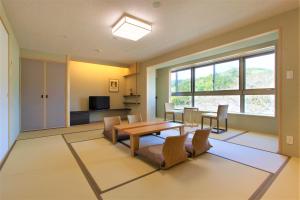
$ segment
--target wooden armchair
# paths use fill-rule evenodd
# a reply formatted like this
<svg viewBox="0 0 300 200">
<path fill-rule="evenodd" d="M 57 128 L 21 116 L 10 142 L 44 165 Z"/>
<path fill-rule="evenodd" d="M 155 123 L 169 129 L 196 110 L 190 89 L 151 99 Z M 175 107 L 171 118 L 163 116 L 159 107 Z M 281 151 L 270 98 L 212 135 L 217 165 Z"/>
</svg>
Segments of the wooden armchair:
<svg viewBox="0 0 300 200">
<path fill-rule="evenodd" d="M 169 114 L 173 115 L 172 116 L 173 122 L 175 122 L 175 120 L 176 114 L 180 114 L 182 119 L 182 123 L 184 121 L 184 117 L 183 110 L 177 109 L 176 110 L 173 103 L 165 103 L 165 111 L 164 120 L 166 121 L 168 113 Z"/>
<path fill-rule="evenodd" d="M 188 108 L 190 107 L 186 107 L 184 108 L 183 121 L 184 125 L 189 126 L 189 125 L 193 127 L 194 125 L 195 124 L 197 127 L 198 125 L 197 123 L 193 123 L 195 122 L 196 116 L 196 115 L 199 110 L 200 109 L 192 107 Z"/>
<path fill-rule="evenodd" d="M 217 113 L 203 113 L 202 116 L 201 123 L 201 127 L 203 130 L 203 126 L 204 118 L 206 118 L 210 119 L 210 128 L 212 128 L 212 120 L 216 120 L 217 122 L 217 129 L 216 133 L 222 133 L 222 132 L 227 131 L 228 125 L 228 105 L 219 105 L 218 108 Z M 225 129 L 221 129 L 219 127 L 219 123 L 221 120 L 225 120 Z M 213 130 L 212 132 L 214 132 Z M 221 132 L 220 131 L 221 130 Z"/>
</svg>

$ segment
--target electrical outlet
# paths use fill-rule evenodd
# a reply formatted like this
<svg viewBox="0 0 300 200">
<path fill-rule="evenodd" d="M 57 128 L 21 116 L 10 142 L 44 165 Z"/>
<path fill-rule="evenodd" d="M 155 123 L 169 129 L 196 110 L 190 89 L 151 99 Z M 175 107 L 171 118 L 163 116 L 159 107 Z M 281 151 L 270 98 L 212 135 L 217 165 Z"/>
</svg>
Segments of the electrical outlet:
<svg viewBox="0 0 300 200">
<path fill-rule="evenodd" d="M 292 145 L 293 143 L 293 136 L 287 136 L 286 139 L 286 143 Z"/>
<path fill-rule="evenodd" d="M 287 70 L 286 73 L 286 79 L 291 80 L 293 79 L 293 70 Z"/>
</svg>

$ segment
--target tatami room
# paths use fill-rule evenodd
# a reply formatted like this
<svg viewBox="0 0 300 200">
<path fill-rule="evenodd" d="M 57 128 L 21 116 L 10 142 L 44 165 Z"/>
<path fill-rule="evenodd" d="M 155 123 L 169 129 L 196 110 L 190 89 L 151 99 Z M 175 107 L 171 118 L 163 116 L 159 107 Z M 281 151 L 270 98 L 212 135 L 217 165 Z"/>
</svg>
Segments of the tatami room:
<svg viewBox="0 0 300 200">
<path fill-rule="evenodd" d="M 56 0 L 52 1 L 0 0 L 0 76 L 0 200 L 81 199 L 234 199 L 296 200 L 300 198 L 299 97 L 299 39 L 300 21 L 299 0 L 240 1 L 170 0 L 130 0 L 126 1 L 80 0 Z"/>
</svg>

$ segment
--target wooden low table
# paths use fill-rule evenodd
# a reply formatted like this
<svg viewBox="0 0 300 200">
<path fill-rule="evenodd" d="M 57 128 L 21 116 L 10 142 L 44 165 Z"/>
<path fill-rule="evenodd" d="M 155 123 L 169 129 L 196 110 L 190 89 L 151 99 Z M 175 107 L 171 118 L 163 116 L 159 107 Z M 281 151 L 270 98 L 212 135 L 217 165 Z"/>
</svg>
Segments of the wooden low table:
<svg viewBox="0 0 300 200">
<path fill-rule="evenodd" d="M 179 123 L 170 122 L 167 122 L 159 124 L 154 124 L 146 126 L 139 127 L 126 129 L 124 130 L 123 131 L 129 135 L 130 135 L 130 143 L 131 155 L 134 156 L 135 156 L 135 151 L 138 150 L 139 146 L 139 140 L 140 136 L 158 132 L 166 130 L 175 129 L 179 129 L 181 135 L 184 134 L 184 125 Z"/>
<path fill-rule="evenodd" d="M 169 122 L 135 122 L 137 123 L 127 124 L 123 124 L 117 125 L 113 127 L 112 138 L 112 143 L 115 144 L 116 144 L 117 140 L 117 137 L 118 131 L 123 131 L 127 129 L 130 129 L 135 128 L 148 126 L 153 125 L 157 125 L 167 123 Z"/>
</svg>

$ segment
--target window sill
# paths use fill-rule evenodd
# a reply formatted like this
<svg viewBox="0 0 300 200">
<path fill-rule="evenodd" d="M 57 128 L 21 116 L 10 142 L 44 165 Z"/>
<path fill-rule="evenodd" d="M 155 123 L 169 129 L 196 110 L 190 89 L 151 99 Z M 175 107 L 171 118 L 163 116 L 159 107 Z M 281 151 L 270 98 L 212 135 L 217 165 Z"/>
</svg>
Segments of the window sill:
<svg viewBox="0 0 300 200">
<path fill-rule="evenodd" d="M 261 117 L 272 118 L 276 118 L 276 116 L 274 115 L 269 115 L 257 114 L 243 113 L 228 113 L 228 115 L 237 115 L 244 116 L 257 117 Z M 211 112 L 213 113 L 213 111 L 204 111 L 198 110 L 202 113 Z"/>
</svg>

